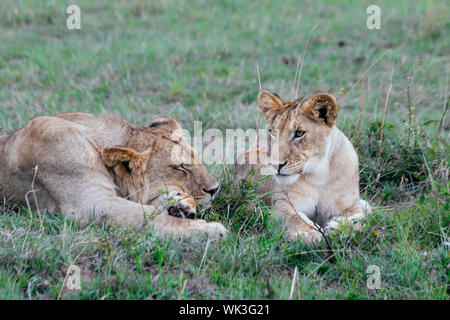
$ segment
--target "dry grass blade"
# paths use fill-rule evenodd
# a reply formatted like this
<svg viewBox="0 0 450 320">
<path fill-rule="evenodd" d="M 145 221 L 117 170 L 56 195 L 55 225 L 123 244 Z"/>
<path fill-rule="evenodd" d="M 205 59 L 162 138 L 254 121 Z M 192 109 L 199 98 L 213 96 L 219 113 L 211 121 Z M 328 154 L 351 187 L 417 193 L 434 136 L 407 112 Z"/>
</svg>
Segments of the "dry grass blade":
<svg viewBox="0 0 450 320">
<path fill-rule="evenodd" d="M 409 145 L 411 133 L 411 126 L 413 118 L 412 110 L 411 93 L 411 85 L 413 77 L 413 70 L 414 64 L 412 64 L 410 73 L 408 77 L 408 83 L 406 91 L 407 92 L 408 106 L 408 125 L 409 123 L 408 131 L 408 135 L 407 140 Z"/>
<path fill-rule="evenodd" d="M 382 122 L 380 132 L 380 141 L 379 143 L 380 145 L 377 160 L 378 164 L 380 162 L 383 145 L 383 135 L 385 120 L 386 116 L 387 108 L 392 87 L 392 82 L 394 70 L 394 65 L 392 65 L 391 72 L 389 80 L 388 88 L 387 90 L 385 102 L 383 112 Z"/>
<path fill-rule="evenodd" d="M 392 51 L 392 49 L 389 49 L 383 53 L 366 71 L 362 74 L 352 87 L 347 93 L 344 98 L 341 104 L 343 106 L 344 106 L 347 99 L 350 94 L 354 89 L 356 86 L 366 75 L 384 56 Z"/>
<path fill-rule="evenodd" d="M 206 244 L 205 248 L 200 265 L 197 273 L 197 277 L 199 276 L 203 265 L 206 258 L 207 253 L 209 246 L 212 241 L 213 240 L 208 239 L 207 243 Z"/>
<path fill-rule="evenodd" d="M 292 298 L 295 286 L 296 278 L 297 280 L 298 271 L 298 267 L 296 266 L 294 270 L 294 271 L 291 287 L 290 289 L 289 300 L 293 299 Z"/>
<path fill-rule="evenodd" d="M 365 104 L 367 100 L 367 95 L 364 94 L 364 80 L 363 78 L 361 85 L 361 102 L 359 114 L 358 118 L 357 133 L 357 137 L 356 150 L 358 150 L 359 149 L 361 133 L 361 124 L 362 116 Z"/>
<path fill-rule="evenodd" d="M 444 99 L 444 107 L 442 115 L 440 119 L 439 125 L 436 134 L 435 141 L 433 149 L 435 149 L 442 127 L 445 117 L 448 107 L 449 100 L 448 91 L 448 78 L 449 72 L 447 71 L 445 88 Z"/>
<path fill-rule="evenodd" d="M 294 97 L 298 97 L 300 85 L 300 81 L 304 62 L 306 53 L 308 49 L 310 41 L 311 35 L 318 25 L 319 24 L 315 24 L 312 28 L 309 33 L 305 46 L 303 54 L 301 58 L 301 60 L 300 67 L 298 63 L 297 62 L 297 66 L 296 73 L 294 79 L 293 89 L 295 89 L 295 93 Z"/>
</svg>

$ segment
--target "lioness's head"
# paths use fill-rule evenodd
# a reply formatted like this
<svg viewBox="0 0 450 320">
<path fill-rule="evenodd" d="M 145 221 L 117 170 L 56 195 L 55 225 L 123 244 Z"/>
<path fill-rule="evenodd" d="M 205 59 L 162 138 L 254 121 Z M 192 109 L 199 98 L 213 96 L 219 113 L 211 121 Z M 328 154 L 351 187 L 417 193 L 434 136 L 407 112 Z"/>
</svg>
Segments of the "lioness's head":
<svg viewBox="0 0 450 320">
<path fill-rule="evenodd" d="M 269 125 L 268 144 L 270 162 L 277 172 L 275 176 L 278 183 L 285 184 L 294 183 L 301 174 L 306 176 L 313 173 L 323 164 L 330 147 L 330 136 L 335 125 L 338 110 L 337 103 L 334 97 L 328 94 L 322 93 L 309 98 L 301 98 L 291 101 L 284 101 L 277 95 L 263 90 L 258 96 L 258 106 L 263 113 Z"/>
<path fill-rule="evenodd" d="M 112 175 L 119 190 L 120 195 L 130 200 L 145 204 L 154 203 L 164 191 L 176 192 L 182 192 L 193 197 L 200 206 L 208 205 L 212 200 L 219 187 L 219 183 L 207 170 L 199 160 L 194 150 L 182 137 L 181 126 L 171 117 L 164 115 L 155 117 L 148 128 L 135 127 L 131 128 L 130 139 L 126 146 L 116 146 L 102 150 L 102 158 Z"/>
</svg>

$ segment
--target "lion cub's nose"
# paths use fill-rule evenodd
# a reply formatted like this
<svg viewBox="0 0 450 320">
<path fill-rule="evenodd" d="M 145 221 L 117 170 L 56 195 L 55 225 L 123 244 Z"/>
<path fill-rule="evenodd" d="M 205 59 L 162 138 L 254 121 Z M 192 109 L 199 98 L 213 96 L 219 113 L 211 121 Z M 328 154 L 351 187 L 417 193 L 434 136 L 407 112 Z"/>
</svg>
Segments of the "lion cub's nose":
<svg viewBox="0 0 450 320">
<path fill-rule="evenodd" d="M 277 171 L 279 175 L 281 173 L 280 171 L 287 163 L 287 161 L 283 162 L 285 163 L 281 163 L 274 165 L 274 167 Z"/>
</svg>

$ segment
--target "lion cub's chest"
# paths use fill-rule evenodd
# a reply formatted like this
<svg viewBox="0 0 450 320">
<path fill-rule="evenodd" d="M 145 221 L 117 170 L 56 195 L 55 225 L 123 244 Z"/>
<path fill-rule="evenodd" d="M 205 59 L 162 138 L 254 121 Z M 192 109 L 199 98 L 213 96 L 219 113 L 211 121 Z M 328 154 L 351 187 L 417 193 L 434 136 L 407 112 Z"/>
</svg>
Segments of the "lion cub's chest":
<svg viewBox="0 0 450 320">
<path fill-rule="evenodd" d="M 314 217 L 316 210 L 317 205 L 318 207 L 318 196 L 315 192 L 312 194 L 308 196 L 304 196 L 295 192 L 289 192 L 289 199 L 291 203 L 294 207 L 297 212 L 301 212 L 303 213 L 310 218 Z"/>
<path fill-rule="evenodd" d="M 317 218 L 315 214 L 322 216 L 324 215 L 329 216 L 335 215 L 336 207 L 334 198 L 332 192 L 323 186 L 316 186 L 305 181 L 302 183 L 298 183 L 287 190 L 286 191 L 289 197 L 289 201 L 297 212 L 301 212 L 311 219 Z"/>
</svg>

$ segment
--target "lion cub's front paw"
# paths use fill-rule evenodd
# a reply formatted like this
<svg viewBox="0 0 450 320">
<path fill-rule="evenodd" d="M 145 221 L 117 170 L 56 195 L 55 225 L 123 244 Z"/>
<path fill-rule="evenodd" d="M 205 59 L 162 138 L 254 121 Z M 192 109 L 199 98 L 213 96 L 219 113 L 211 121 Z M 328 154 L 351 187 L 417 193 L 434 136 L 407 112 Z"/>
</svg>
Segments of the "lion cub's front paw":
<svg viewBox="0 0 450 320">
<path fill-rule="evenodd" d="M 343 227 L 347 226 L 351 226 L 352 229 L 356 231 L 360 231 L 362 228 L 362 222 L 358 219 L 349 219 L 345 217 L 340 216 L 338 217 L 333 217 L 328 223 L 326 227 L 326 228 L 329 232 L 333 232 Z"/>
<path fill-rule="evenodd" d="M 169 215 L 179 218 L 188 219 L 195 219 L 196 215 L 196 203 L 193 197 L 188 195 L 181 192 L 170 192 L 164 195 L 163 194 L 163 199 L 168 210 Z"/>
<path fill-rule="evenodd" d="M 320 242 L 323 238 L 322 233 L 316 230 L 311 227 L 307 228 L 299 228 L 288 230 L 287 235 L 289 239 L 293 241 L 297 241 L 297 239 L 299 239 L 306 244 L 310 246 L 314 245 Z"/>
</svg>

